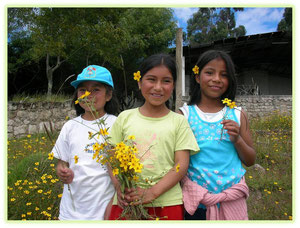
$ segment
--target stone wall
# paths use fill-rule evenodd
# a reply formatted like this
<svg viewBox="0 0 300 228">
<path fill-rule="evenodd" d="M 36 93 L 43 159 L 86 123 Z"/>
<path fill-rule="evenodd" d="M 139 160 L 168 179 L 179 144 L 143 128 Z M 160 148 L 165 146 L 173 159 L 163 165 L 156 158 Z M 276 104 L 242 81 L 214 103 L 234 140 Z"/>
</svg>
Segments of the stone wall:
<svg viewBox="0 0 300 228">
<path fill-rule="evenodd" d="M 51 103 L 47 102 L 29 103 L 18 103 L 8 102 L 8 115 L 7 126 L 8 138 L 26 136 L 24 135 L 44 132 L 44 123 L 48 128 L 50 120 L 55 130 L 60 130 L 64 123 L 67 121 L 67 117 L 72 118 L 76 116 L 75 109 L 73 111 L 69 101 L 61 103 Z M 269 114 L 274 111 L 287 112 L 292 112 L 292 96 L 286 95 L 265 95 L 263 96 L 241 96 L 236 98 L 236 103 L 247 111 L 249 118 L 264 116 Z"/>
<path fill-rule="evenodd" d="M 65 102 L 54 102 L 56 103 L 48 102 L 22 103 L 8 102 L 8 115 L 7 126 L 8 138 L 24 136 L 29 134 L 40 133 L 45 132 L 44 127 L 44 123 L 49 129 L 51 121 L 54 130 L 60 130 L 63 125 L 67 120 L 68 118 L 72 118 L 76 116 L 76 112 L 71 108 L 70 100 Z"/>
</svg>

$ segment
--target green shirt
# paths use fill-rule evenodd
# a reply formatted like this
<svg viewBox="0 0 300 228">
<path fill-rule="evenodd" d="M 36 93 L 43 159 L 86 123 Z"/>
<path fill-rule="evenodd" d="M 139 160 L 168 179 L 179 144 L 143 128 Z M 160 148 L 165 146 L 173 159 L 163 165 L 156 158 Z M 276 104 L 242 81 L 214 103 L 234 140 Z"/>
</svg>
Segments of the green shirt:
<svg viewBox="0 0 300 228">
<path fill-rule="evenodd" d="M 144 180 L 148 180 L 148 182 L 143 181 L 138 185 L 142 188 L 148 188 L 157 183 L 167 172 L 175 166 L 175 151 L 184 150 L 189 150 L 192 155 L 199 151 L 198 145 L 187 121 L 184 116 L 170 111 L 166 116 L 159 118 L 153 118 L 144 116 L 140 113 L 138 108 L 135 109 L 127 110 L 120 114 L 112 127 L 110 135 L 112 143 L 118 143 L 128 138 L 129 136 L 134 135 L 141 160 L 144 166 L 141 175 Z M 160 196 L 150 204 L 145 206 L 158 207 L 176 205 L 182 204 L 182 192 L 179 182 L 175 186 Z M 114 204 L 116 204 L 116 198 L 115 196 Z"/>
</svg>

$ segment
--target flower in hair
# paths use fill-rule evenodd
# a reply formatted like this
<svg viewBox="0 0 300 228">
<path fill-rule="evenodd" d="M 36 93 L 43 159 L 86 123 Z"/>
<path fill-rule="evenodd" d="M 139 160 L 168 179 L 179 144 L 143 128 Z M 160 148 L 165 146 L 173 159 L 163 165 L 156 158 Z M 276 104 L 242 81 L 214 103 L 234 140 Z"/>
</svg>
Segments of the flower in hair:
<svg viewBox="0 0 300 228">
<path fill-rule="evenodd" d="M 134 80 L 139 81 L 141 77 L 140 72 L 141 71 L 138 71 L 132 75 L 134 75 Z"/>
<path fill-rule="evenodd" d="M 199 73 L 199 68 L 196 64 L 193 69 L 192 69 L 195 75 L 198 75 Z"/>
</svg>

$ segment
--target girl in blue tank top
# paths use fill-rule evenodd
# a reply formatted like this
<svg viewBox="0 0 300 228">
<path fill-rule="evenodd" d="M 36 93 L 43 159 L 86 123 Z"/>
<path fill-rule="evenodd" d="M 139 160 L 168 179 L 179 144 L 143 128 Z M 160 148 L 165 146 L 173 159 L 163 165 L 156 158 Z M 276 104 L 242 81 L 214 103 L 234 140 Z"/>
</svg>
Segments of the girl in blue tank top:
<svg viewBox="0 0 300 228">
<path fill-rule="evenodd" d="M 212 193 L 219 193 L 240 182 L 246 172 L 242 165 L 250 166 L 254 164 L 256 155 L 251 137 L 248 120 L 245 111 L 240 108 L 235 108 L 231 109 L 223 104 L 222 100 L 226 98 L 234 101 L 237 86 L 234 65 L 230 56 L 222 51 L 211 50 L 202 54 L 193 70 L 195 75 L 193 83 L 191 98 L 188 106 L 184 106 L 179 110 L 188 120 L 192 130 L 197 140 L 200 150 L 198 154 L 190 156 L 190 162 L 187 174 L 188 178 L 207 190 Z M 201 220 L 206 219 L 206 210 L 204 205 L 200 204 L 194 215 L 185 214 L 185 220 Z"/>
</svg>

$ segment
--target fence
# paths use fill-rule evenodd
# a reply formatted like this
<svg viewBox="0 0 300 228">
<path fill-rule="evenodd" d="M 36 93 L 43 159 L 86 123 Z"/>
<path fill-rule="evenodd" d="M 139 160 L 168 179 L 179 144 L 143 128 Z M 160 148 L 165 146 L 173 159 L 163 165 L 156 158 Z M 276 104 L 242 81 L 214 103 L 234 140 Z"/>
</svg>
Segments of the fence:
<svg viewBox="0 0 300 228">
<path fill-rule="evenodd" d="M 8 110 L 7 133 L 8 138 L 25 136 L 25 135 L 44 132 L 44 123 L 49 127 L 49 122 L 51 122 L 55 130 L 60 130 L 63 125 L 67 120 L 69 118 L 75 117 L 75 113 L 70 104 L 70 100 L 65 102 L 50 103 L 48 102 L 26 103 L 20 103 L 8 102 Z M 240 96 L 236 98 L 236 103 L 247 111 L 249 118 L 258 117 L 262 117 L 269 114 L 274 111 L 287 112 L 292 113 L 292 96 L 286 95 L 262 95 L 260 96 Z"/>
</svg>

